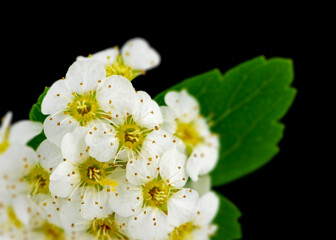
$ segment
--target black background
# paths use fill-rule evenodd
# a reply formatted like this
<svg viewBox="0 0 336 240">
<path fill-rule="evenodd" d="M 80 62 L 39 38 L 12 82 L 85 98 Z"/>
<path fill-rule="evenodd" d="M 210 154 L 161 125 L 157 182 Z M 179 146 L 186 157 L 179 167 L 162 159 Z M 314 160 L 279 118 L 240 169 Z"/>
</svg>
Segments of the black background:
<svg viewBox="0 0 336 240">
<path fill-rule="evenodd" d="M 273 8 L 266 16 L 263 12 L 246 15 L 241 13 L 225 18 L 231 9 L 226 9 L 220 14 L 212 11 L 216 6 L 191 14 L 183 11 L 178 14 L 172 10 L 166 15 L 153 15 L 153 11 L 141 12 L 136 16 L 126 11 L 130 6 L 124 7 L 121 15 L 115 15 L 116 9 L 107 14 L 109 9 L 103 9 L 102 15 L 82 12 L 73 18 L 71 11 L 61 11 L 57 14 L 50 16 L 48 12 L 37 16 L 33 14 L 17 15 L 2 19 L 1 27 L 2 51 L 1 75 L 0 115 L 4 115 L 9 110 L 14 111 L 14 121 L 28 118 L 29 110 L 45 87 L 64 76 L 68 68 L 78 55 L 87 55 L 117 45 L 121 46 L 127 40 L 134 37 L 144 37 L 160 53 L 162 60 L 161 66 L 132 81 L 137 90 L 145 90 L 153 97 L 160 92 L 186 78 L 217 68 L 224 72 L 242 62 L 257 56 L 292 58 L 294 63 L 295 77 L 293 85 L 298 91 L 294 104 L 282 121 L 286 126 L 284 137 L 279 144 L 281 150 L 272 161 L 257 171 L 218 189 L 240 209 L 242 213 L 240 220 L 243 232 L 243 239 L 301 239 L 304 233 L 311 232 L 309 228 L 309 213 L 314 211 L 309 199 L 313 195 L 311 175 L 308 168 L 312 164 L 305 154 L 308 150 L 311 158 L 314 154 L 311 148 L 307 128 L 312 122 L 310 109 L 315 76 L 312 72 L 313 63 L 310 59 L 312 54 L 319 51 L 312 37 L 317 35 L 315 20 L 309 16 L 303 15 L 298 16 L 287 11 L 275 13 Z M 318 108 L 314 108 L 314 115 L 318 113 Z M 19 21 L 12 21 L 19 16 Z"/>
</svg>

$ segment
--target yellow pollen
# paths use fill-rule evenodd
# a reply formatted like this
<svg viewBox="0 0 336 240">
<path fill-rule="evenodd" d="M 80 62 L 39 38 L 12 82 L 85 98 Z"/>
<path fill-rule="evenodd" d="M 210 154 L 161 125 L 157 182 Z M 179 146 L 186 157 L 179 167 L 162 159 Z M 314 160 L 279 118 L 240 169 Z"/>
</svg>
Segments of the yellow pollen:
<svg viewBox="0 0 336 240">
<path fill-rule="evenodd" d="M 96 92 L 89 91 L 89 92 L 83 94 L 83 95 L 75 93 L 72 94 L 75 96 L 72 103 L 69 103 L 68 108 L 64 111 L 71 116 L 79 122 L 81 126 L 86 126 L 88 122 L 98 118 L 105 117 L 108 115 L 105 112 L 101 110 L 97 102 L 96 97 Z"/>
<path fill-rule="evenodd" d="M 167 202 L 170 196 L 178 191 L 179 190 L 172 187 L 168 184 L 159 176 L 159 177 L 149 182 L 143 186 L 143 187 L 144 206 L 150 206 L 158 208 L 163 212 L 168 215 L 168 211 Z"/>
<path fill-rule="evenodd" d="M 144 74 L 144 71 L 136 70 L 133 69 L 125 64 L 123 59 L 121 55 L 118 55 L 116 60 L 113 62 L 109 62 L 109 64 L 105 65 L 106 74 L 106 78 L 107 77 L 114 75 L 120 75 L 126 78 L 131 81 L 136 77 L 140 75 L 140 74 Z M 110 57 L 106 58 L 110 61 Z"/>
<path fill-rule="evenodd" d="M 143 143 L 146 137 L 152 130 L 145 128 L 141 127 L 135 123 L 132 116 L 130 115 L 129 115 L 126 120 L 124 124 L 118 128 L 116 128 L 117 133 L 120 144 L 120 146 L 127 149 L 131 149 L 136 152 L 140 152 Z"/>
<path fill-rule="evenodd" d="M 50 174 L 39 164 L 38 163 L 35 167 L 30 170 L 30 172 L 23 178 L 30 184 L 31 194 L 32 196 L 38 194 L 50 194 L 49 190 Z"/>
<path fill-rule="evenodd" d="M 36 229 L 36 231 L 41 232 L 42 232 L 45 237 L 45 239 L 52 240 L 65 240 L 65 237 L 64 230 L 55 225 L 52 224 L 48 222 L 44 222 L 40 228 Z"/>
<path fill-rule="evenodd" d="M 103 190 L 104 185 L 105 186 L 109 186 L 113 192 L 115 190 L 114 187 L 118 185 L 118 182 L 110 179 L 108 179 L 108 175 L 111 173 L 114 168 L 113 166 L 107 163 L 100 162 L 95 159 L 91 157 L 89 157 L 85 162 L 80 165 L 79 166 L 79 173 L 81 177 L 81 182 L 82 186 L 91 186 L 95 187 L 99 191 Z"/>
<path fill-rule="evenodd" d="M 93 220 L 90 225 L 89 229 L 86 231 L 95 237 L 95 239 L 102 240 L 109 240 L 113 239 L 128 240 L 128 238 L 123 234 L 119 231 L 119 226 L 116 224 L 114 214 L 113 214 L 107 218 L 97 219 Z"/>
<path fill-rule="evenodd" d="M 200 227 L 195 225 L 191 222 L 188 222 L 184 224 L 177 227 L 171 232 L 169 240 L 190 240 L 194 239 L 194 236 L 192 235 L 192 231 Z"/>
<path fill-rule="evenodd" d="M 195 126 L 196 124 L 192 122 L 190 123 L 188 123 L 178 122 L 177 126 L 177 130 L 175 134 L 175 135 L 179 138 L 187 145 L 187 149 L 189 154 L 191 153 L 193 148 L 203 141 L 203 140 L 198 131 L 197 130 L 197 126 Z"/>
</svg>

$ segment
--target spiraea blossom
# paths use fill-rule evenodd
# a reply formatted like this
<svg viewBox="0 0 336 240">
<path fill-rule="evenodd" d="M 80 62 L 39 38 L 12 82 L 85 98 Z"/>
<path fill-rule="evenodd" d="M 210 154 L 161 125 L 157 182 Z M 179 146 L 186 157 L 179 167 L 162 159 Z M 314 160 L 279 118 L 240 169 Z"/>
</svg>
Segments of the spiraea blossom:
<svg viewBox="0 0 336 240">
<path fill-rule="evenodd" d="M 46 207 L 44 211 L 40 208 L 39 203 L 43 204 L 50 199 L 48 184 L 49 180 L 49 175 L 53 168 L 58 163 L 53 160 L 48 162 L 45 157 L 51 149 L 46 142 L 41 144 L 36 154 L 30 147 L 26 146 L 27 142 L 42 130 L 42 124 L 26 120 L 17 122 L 10 127 L 10 122 L 12 114 L 8 113 L 4 118 L 1 128 L 1 139 L 2 150 L 0 160 L 2 167 L 0 170 L 1 179 L 0 177 L 0 234 L 1 238 L 16 239 L 45 239 L 52 228 L 55 233 L 56 229 L 61 229 L 55 224 L 59 224 L 57 213 L 53 213 L 56 208 L 56 202 L 50 203 L 50 207 Z M 43 161 L 38 161 L 42 154 Z M 47 239 L 62 239 L 60 238 L 49 238 Z"/>
<path fill-rule="evenodd" d="M 119 75 L 131 80 L 141 74 L 145 74 L 145 71 L 152 69 L 160 64 L 160 56 L 155 49 L 151 48 L 147 41 L 141 38 L 134 38 L 126 42 L 122 47 L 120 52 L 118 47 L 110 48 L 104 50 L 91 55 L 90 54 L 88 58 L 96 59 L 97 60 L 104 64 L 106 71 L 106 77 L 113 75 Z M 81 56 L 76 59 L 78 60 L 87 59 Z"/>
<path fill-rule="evenodd" d="M 10 154 L 15 153 L 18 147 L 25 146 L 27 142 L 42 131 L 42 126 L 40 123 L 27 120 L 22 120 L 15 123 L 11 126 L 10 124 L 12 119 L 12 112 L 8 112 L 2 119 L 2 123 L 0 127 L 0 162 L 2 158 L 6 159 L 10 159 Z M 22 153 L 27 150 L 31 148 L 20 149 Z"/>
<path fill-rule="evenodd" d="M 115 178 L 120 180 L 115 192 L 111 194 L 110 201 L 110 207 L 119 215 L 125 217 L 132 216 L 128 224 L 129 235 L 133 238 L 138 239 L 161 239 L 169 233 L 174 226 L 178 226 L 184 223 L 195 214 L 198 203 L 198 192 L 183 187 L 187 180 L 185 168 L 186 155 L 174 148 L 163 153 L 162 156 L 149 158 L 141 158 L 133 159 L 128 162 L 125 175 L 122 168 L 114 170 Z"/>
<path fill-rule="evenodd" d="M 205 118 L 201 116 L 198 101 L 184 90 L 180 92 L 168 92 L 165 97 L 166 106 L 161 107 L 144 91 L 136 91 L 131 82 L 134 78 L 159 65 L 161 56 L 142 38 L 134 38 L 125 43 L 121 49 L 110 48 L 86 57 L 79 57 L 69 68 L 64 78 L 55 82 L 44 96 L 38 116 L 48 115 L 39 120 L 44 124 L 26 120 L 10 125 L 12 115 L 10 111 L 3 119 L 0 128 L 0 239 L 37 240 L 206 240 L 213 236 L 217 226 L 211 223 L 218 210 L 219 200 L 211 190 L 209 173 L 217 163 L 219 144 L 218 136 L 212 133 Z M 43 140 L 42 130 L 46 136 Z"/>
<path fill-rule="evenodd" d="M 18 197 L 18 193 L 24 193 L 28 192 L 28 185 L 24 180 L 24 176 L 29 172 L 30 164 L 37 161 L 36 152 L 25 144 L 32 138 L 42 131 L 42 124 L 25 120 L 19 121 L 11 126 L 10 125 L 12 113 L 8 112 L 3 119 L 0 129 L 0 188 L 1 195 L 0 202 L 0 208 L 4 211 L 2 215 L 7 212 L 9 214 L 13 208 L 16 201 L 13 201 Z"/>
<path fill-rule="evenodd" d="M 43 141 L 35 153 L 31 148 L 27 147 L 30 151 L 26 151 L 25 155 L 19 154 L 19 150 L 17 153 L 17 157 L 10 158 L 3 161 L 4 166 L 0 171 L 3 177 L 0 181 L 2 188 L 6 188 L 8 195 L 6 196 L 14 199 L 19 195 L 28 196 L 36 201 L 37 203 L 42 205 L 42 201 L 45 202 L 49 201 L 54 203 L 54 208 L 56 209 L 58 205 L 57 200 L 53 200 L 50 194 L 49 188 L 50 176 L 54 170 L 62 160 L 62 156 L 59 149 L 47 140 Z M 50 219 L 54 216 L 50 215 Z"/>
<path fill-rule="evenodd" d="M 64 136 L 61 147 L 62 149 L 63 160 L 56 168 L 50 177 L 49 189 L 54 197 L 59 198 L 64 198 L 69 202 L 81 199 L 81 214 L 86 218 L 105 216 L 108 203 L 109 194 L 118 183 L 111 178 L 111 171 L 115 168 L 114 164 L 102 162 L 98 161 L 87 153 L 87 146 L 85 143 L 85 136 L 87 132 L 84 127 L 79 127 L 73 133 L 68 133 Z"/>
<path fill-rule="evenodd" d="M 200 198 L 200 203 L 197 209 L 197 215 L 189 219 L 189 221 L 177 227 L 175 227 L 173 231 L 168 234 L 170 236 L 166 239 L 173 240 L 178 240 L 183 239 L 190 240 L 188 239 L 199 240 L 208 240 L 215 234 L 217 227 L 216 225 L 212 224 L 212 222 L 218 211 L 219 205 L 219 200 L 217 196 L 213 192 L 209 192 L 205 194 Z"/>
<path fill-rule="evenodd" d="M 52 213 L 44 210 L 42 207 L 37 205 L 35 201 L 31 198 L 22 195 L 18 195 L 15 199 L 12 200 L 12 206 L 5 209 L 0 207 L 0 215 L 2 219 L 0 226 L 0 239 L 7 239 L 30 240 L 64 240 L 68 239 L 67 234 L 62 227 L 59 217 L 60 214 L 54 215 L 52 220 L 50 216 Z"/>
<path fill-rule="evenodd" d="M 105 78 L 106 72 L 104 67 L 99 61 L 90 59 L 75 62 L 70 66 L 65 79 L 59 80 L 52 85 L 44 98 L 41 106 L 43 115 L 49 115 L 44 122 L 44 132 L 48 139 L 53 143 L 60 146 L 63 137 L 66 133 L 71 132 L 78 127 L 85 127 L 88 129 L 97 124 L 111 118 L 111 109 L 117 109 L 121 102 L 121 96 L 129 96 L 134 90 L 130 83 L 120 76 L 116 75 Z"/>
<path fill-rule="evenodd" d="M 128 231 L 127 233 L 128 218 L 123 218 L 116 214 L 108 208 L 104 209 L 104 214 L 97 217 L 84 218 L 81 214 L 81 200 L 74 200 L 62 206 L 60 213 L 60 218 L 64 227 L 66 234 L 71 237 L 71 240 L 88 240 L 97 239 L 106 240 L 110 239 L 119 240 L 128 240 Z"/>
<path fill-rule="evenodd" d="M 110 114 L 110 118 L 106 120 L 109 124 L 98 123 L 93 125 L 86 138 L 89 154 L 98 160 L 104 162 L 114 159 L 118 159 L 126 162 L 131 158 L 137 157 L 141 153 L 146 156 L 161 154 L 164 148 L 171 145 L 177 145 L 175 137 L 158 127 L 162 122 L 162 115 L 158 105 L 145 91 L 135 91 L 131 84 L 124 78 L 119 76 L 119 86 L 114 85 L 114 91 L 119 92 L 112 95 L 107 92 L 106 101 L 101 103 Z M 102 88 L 108 88 L 112 85 L 113 81 L 109 79 L 104 82 Z"/>
<path fill-rule="evenodd" d="M 209 173 L 215 166 L 217 162 L 219 153 L 219 142 L 218 135 L 211 132 L 205 118 L 200 115 L 200 108 L 196 99 L 189 94 L 185 89 L 180 92 L 172 91 L 167 93 L 165 96 L 165 102 L 168 106 L 162 106 L 161 108 L 164 118 L 164 123 L 162 124 L 162 128 L 178 137 L 186 146 L 188 156 L 187 167 L 186 167 L 188 174 L 193 181 L 197 181 L 199 175 L 203 175 Z"/>
</svg>

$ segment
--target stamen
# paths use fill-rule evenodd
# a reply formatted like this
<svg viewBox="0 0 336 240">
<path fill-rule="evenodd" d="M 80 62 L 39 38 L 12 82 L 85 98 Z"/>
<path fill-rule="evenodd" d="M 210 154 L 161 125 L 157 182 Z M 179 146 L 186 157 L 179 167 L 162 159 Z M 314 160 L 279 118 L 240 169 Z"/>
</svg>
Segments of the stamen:
<svg viewBox="0 0 336 240">
<path fill-rule="evenodd" d="M 97 219 L 93 220 L 91 223 L 90 228 L 86 231 L 91 234 L 95 237 L 95 239 L 103 240 L 114 239 L 128 239 L 125 235 L 120 232 L 119 231 L 117 224 L 116 225 L 114 214 L 113 214 L 107 218 Z"/>
</svg>

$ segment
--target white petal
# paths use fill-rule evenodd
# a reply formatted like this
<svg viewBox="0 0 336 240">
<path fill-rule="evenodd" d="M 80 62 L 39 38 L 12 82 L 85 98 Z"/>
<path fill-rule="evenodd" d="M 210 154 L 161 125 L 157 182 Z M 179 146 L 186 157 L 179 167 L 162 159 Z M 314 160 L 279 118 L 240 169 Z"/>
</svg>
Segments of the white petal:
<svg viewBox="0 0 336 240">
<path fill-rule="evenodd" d="M 216 165 L 219 157 L 219 139 L 217 135 L 211 135 L 207 140 L 206 144 L 205 145 L 203 153 L 205 158 L 207 158 L 207 161 L 205 165 L 203 165 L 202 170 L 200 173 L 202 175 L 209 173 Z M 202 152 L 200 149 L 201 157 L 202 159 Z M 202 161 L 203 163 L 205 162 L 203 161 Z"/>
<path fill-rule="evenodd" d="M 15 199 L 18 194 L 22 195 L 26 195 L 30 194 L 30 187 L 28 182 L 26 181 L 21 182 L 22 180 L 22 176 L 27 174 L 23 173 L 21 173 L 21 177 L 19 174 L 14 174 L 14 177 L 12 173 L 6 173 L 4 174 L 0 173 L 1 178 L 2 177 L 6 177 L 6 179 L 1 179 L 0 182 L 0 187 L 1 201 L 4 202 L 10 202 L 14 199 Z"/>
<path fill-rule="evenodd" d="M 43 168 L 49 172 L 51 172 L 63 161 L 63 157 L 61 151 L 61 149 L 59 148 L 54 144 L 47 140 L 44 140 L 40 145 L 36 151 L 39 159 L 39 162 Z"/>
<path fill-rule="evenodd" d="M 5 206 L 5 201 L 2 200 L 4 199 L 0 199 L 0 206 L 3 206 L 0 209 L 0 225 L 4 222 L 8 220 L 8 218 Z M 0 194 L 5 194 L 5 192 L 1 192 L 0 190 Z M 1 237 L 1 233 L 0 235 Z"/>
<path fill-rule="evenodd" d="M 175 117 L 175 112 L 170 108 L 166 106 L 160 106 L 161 114 L 162 112 L 163 122 L 160 127 L 171 134 L 173 134 L 176 132 L 177 128 L 177 124 L 175 120 L 176 116 Z"/>
<path fill-rule="evenodd" d="M 119 225 L 119 231 L 125 234 L 126 235 L 128 235 L 128 223 L 130 219 L 130 217 L 124 217 L 120 216 L 117 214 L 115 214 L 115 221 L 117 225 L 118 227 Z"/>
<path fill-rule="evenodd" d="M 21 222 L 26 225 L 28 224 L 31 216 L 31 210 L 30 212 L 31 206 L 31 201 L 25 196 L 19 195 L 14 199 L 13 200 L 12 205 L 15 213 Z"/>
<path fill-rule="evenodd" d="M 138 107 L 139 103 L 137 101 L 137 97 L 134 89 L 132 85 L 129 80 L 121 76 L 117 75 L 114 75 L 107 78 L 103 81 L 101 86 L 97 92 L 97 100 L 101 108 L 107 113 L 111 112 L 112 122 L 119 125 L 122 121 L 121 117 L 127 115 L 127 113 L 131 115 L 135 112 Z"/>
<path fill-rule="evenodd" d="M 130 153 L 129 149 L 122 149 L 124 150 L 119 150 L 118 155 L 117 153 L 116 159 L 120 160 L 122 162 L 128 162 L 128 161 L 130 158 L 129 152 Z"/>
<path fill-rule="evenodd" d="M 86 187 L 85 192 L 84 194 L 83 192 L 83 197 L 81 205 L 81 214 L 84 218 L 89 219 L 100 218 L 104 218 L 108 216 L 108 215 L 112 213 L 108 205 L 108 194 L 106 191 L 102 190 L 103 191 L 98 191 L 93 187 Z"/>
<path fill-rule="evenodd" d="M 114 129 L 111 125 L 105 124 L 97 124 L 97 126 L 95 126 L 89 130 L 89 134 L 87 134 L 86 139 L 86 143 L 89 149 L 89 155 L 93 157 L 97 160 L 102 162 L 106 162 L 111 160 L 115 158 L 119 145 L 119 141 L 117 137 Z"/>
<path fill-rule="evenodd" d="M 59 212 L 62 204 L 60 203 L 62 202 L 49 195 L 45 194 L 40 194 L 38 196 L 39 198 L 38 202 L 40 203 L 40 207 L 46 214 L 48 221 L 49 222 L 57 226 L 61 226 L 61 224 L 59 216 Z"/>
<path fill-rule="evenodd" d="M 155 49 L 151 48 L 146 40 L 145 40 L 141 38 L 134 38 L 125 43 L 122 48 L 121 52 L 124 60 L 126 64 L 130 66 L 132 68 L 138 70 L 148 70 L 153 68 L 160 64 L 160 56 Z"/>
<path fill-rule="evenodd" d="M 65 114 L 62 112 L 55 114 L 50 116 L 46 118 L 43 125 L 44 129 L 44 132 L 48 140 L 53 143 L 60 147 L 62 139 L 66 133 L 72 132 L 78 125 L 78 122 L 70 116 Z"/>
<path fill-rule="evenodd" d="M 208 240 L 212 239 L 210 238 L 215 232 L 216 230 L 217 229 L 212 226 L 198 226 L 200 227 L 192 231 L 193 240 Z"/>
<path fill-rule="evenodd" d="M 138 215 L 130 219 L 128 227 L 131 238 L 142 240 L 164 239 L 165 236 L 171 231 L 171 227 L 169 226 L 168 217 L 160 210 L 156 208 L 148 207 Z"/>
<path fill-rule="evenodd" d="M 194 125 L 197 130 L 197 131 L 201 137 L 205 138 L 209 138 L 207 137 L 211 136 L 211 132 L 208 124 L 207 123 L 205 118 L 200 116 L 198 116 L 193 122 Z"/>
<path fill-rule="evenodd" d="M 167 105 L 169 107 L 174 111 L 177 118 L 181 121 L 187 123 L 191 121 L 196 118 L 199 114 L 199 105 L 196 99 L 189 94 L 188 94 L 186 90 L 182 90 L 181 92 L 172 91 L 168 92 L 165 96 L 165 102 Z"/>
<path fill-rule="evenodd" d="M 77 186 L 80 182 L 80 177 L 78 171 L 78 169 L 72 164 L 68 162 L 63 162 L 58 165 L 58 166 L 50 176 L 50 178 L 49 189 L 52 194 L 52 195 L 64 198 L 69 196 Z"/>
<path fill-rule="evenodd" d="M 27 120 L 21 120 L 12 125 L 11 129 L 10 130 L 10 143 L 14 143 L 25 144 L 34 137 L 40 133 L 41 133 L 43 125 L 39 122 L 34 122 Z"/>
<path fill-rule="evenodd" d="M 210 145 L 202 145 L 198 146 L 194 149 L 187 162 L 187 172 L 193 181 L 197 181 L 199 175 L 203 175 L 209 173 L 215 166 L 217 162 L 219 153 L 217 147 L 213 144 Z"/>
<path fill-rule="evenodd" d="M 109 199 L 110 208 L 114 211 L 120 216 L 125 217 L 131 216 L 137 214 L 142 209 L 143 201 L 142 190 L 141 186 L 136 186 L 131 184 L 126 181 L 126 170 L 121 168 L 117 168 L 112 172 L 111 176 L 114 180 L 118 181 L 118 186 L 115 187 L 115 191 L 110 192 L 110 201 Z"/>
<path fill-rule="evenodd" d="M 116 59 L 119 52 L 118 48 L 114 47 L 113 48 L 109 48 L 98 52 L 93 54 L 92 54 L 91 58 L 97 60 L 101 61 L 104 65 L 110 64 L 114 62 Z"/>
<path fill-rule="evenodd" d="M 158 172 L 159 162 L 154 156 L 146 158 L 145 158 L 141 156 L 137 159 L 132 159 L 127 163 L 126 172 L 126 177 L 129 182 L 134 185 L 142 185 L 154 179 L 158 176 Z"/>
<path fill-rule="evenodd" d="M 207 225 L 211 223 L 215 217 L 219 209 L 219 199 L 216 195 L 216 194 L 212 192 L 208 192 L 200 198 L 199 213 L 196 218 L 195 222 L 199 225 Z"/>
<path fill-rule="evenodd" d="M 180 191 L 176 193 L 171 197 L 169 198 L 168 203 L 168 211 L 169 223 L 173 225 L 174 226 L 179 226 L 184 223 L 188 222 L 191 219 L 196 216 L 199 202 L 199 197 L 197 192 L 193 190 L 189 189 L 181 189 Z"/>
<path fill-rule="evenodd" d="M 157 103 L 153 100 L 151 98 L 146 92 L 142 91 L 138 91 L 137 94 L 138 101 L 139 105 L 135 114 L 134 118 L 135 122 L 141 126 L 150 128 L 154 128 L 155 126 L 159 126 L 162 122 L 162 116 L 160 108 Z"/>
<path fill-rule="evenodd" d="M 66 108 L 68 103 L 71 102 L 74 97 L 68 87 L 65 80 L 62 79 L 57 81 L 52 84 L 42 102 L 41 109 L 42 113 L 46 115 L 52 114 L 61 111 L 65 111 Z"/>
<path fill-rule="evenodd" d="M 91 221 L 89 220 L 84 219 L 80 213 L 81 206 L 81 202 L 79 201 L 70 201 L 62 205 L 60 212 L 60 219 L 62 223 L 63 228 L 68 232 L 76 231 L 78 232 L 87 230 Z"/>
<path fill-rule="evenodd" d="M 170 149 L 178 148 L 180 151 L 184 152 L 185 148 L 184 144 L 181 145 L 176 137 L 161 129 L 157 129 L 159 130 L 154 130 L 146 136 L 146 140 L 144 142 L 142 146 L 142 151 L 147 153 L 151 155 L 160 156 L 166 151 Z"/>
<path fill-rule="evenodd" d="M 133 184 L 128 183 L 125 181 L 119 181 L 119 184 L 115 188 L 116 191 L 111 192 L 110 195 L 109 204 L 111 209 L 119 215 L 123 217 L 126 217 L 131 216 L 138 213 L 142 208 L 143 202 L 143 196 L 141 187 L 132 185 Z"/>
<path fill-rule="evenodd" d="M 187 180 L 187 176 L 185 172 L 185 164 L 187 159 L 186 155 L 180 152 L 175 148 L 167 151 L 162 155 L 160 162 L 160 176 L 165 180 L 169 180 L 169 182 L 172 186 L 177 187 L 183 187 L 185 184 Z"/>
<path fill-rule="evenodd" d="M 203 175 L 205 176 L 200 176 L 196 182 L 194 181 L 188 181 L 186 185 L 185 186 L 186 188 L 190 188 L 197 191 L 199 194 L 199 196 L 202 196 L 210 191 L 211 187 L 211 177 L 208 175 Z"/>
<path fill-rule="evenodd" d="M 1 119 L 0 134 L 0 143 L 2 143 L 2 141 L 3 141 L 8 130 L 9 129 L 12 118 L 13 115 L 11 111 L 10 111 L 5 114 L 5 116 Z"/>
<path fill-rule="evenodd" d="M 85 138 L 88 132 L 88 129 L 84 127 L 78 127 L 71 133 L 66 133 L 62 141 L 61 146 L 63 156 L 66 160 L 71 162 L 74 163 L 80 163 L 84 161 L 88 158 L 88 155 L 86 151 L 87 150 L 87 146 L 85 142 Z"/>
<path fill-rule="evenodd" d="M 95 91 L 98 85 L 98 81 L 104 79 L 106 75 L 105 67 L 101 62 L 93 59 L 89 59 L 85 60 L 75 61 L 69 68 L 65 80 L 71 91 L 81 94 L 91 91 Z"/>
<path fill-rule="evenodd" d="M 5 178 L 14 179 L 19 179 L 23 176 L 27 174 L 33 167 L 35 167 L 38 161 L 37 156 L 33 149 L 24 145 L 16 144 L 10 146 L 5 153 L 4 152 L 1 156 L 2 165 L 0 169 L 0 174 L 4 176 L 4 175 L 8 176 Z"/>
</svg>

